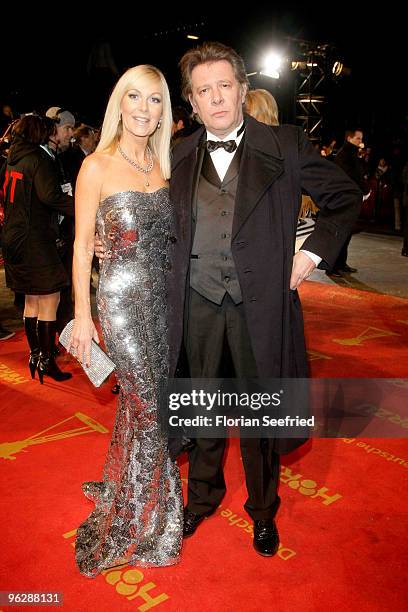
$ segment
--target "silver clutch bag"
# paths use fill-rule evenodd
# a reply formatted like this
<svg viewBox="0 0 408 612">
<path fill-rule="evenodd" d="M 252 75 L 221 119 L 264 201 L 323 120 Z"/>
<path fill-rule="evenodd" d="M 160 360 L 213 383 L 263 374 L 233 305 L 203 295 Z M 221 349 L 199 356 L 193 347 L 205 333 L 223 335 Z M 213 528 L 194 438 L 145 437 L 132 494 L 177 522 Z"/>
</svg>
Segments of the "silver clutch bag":
<svg viewBox="0 0 408 612">
<path fill-rule="evenodd" d="M 84 371 L 95 387 L 99 387 L 115 368 L 115 364 L 111 360 L 95 341 L 92 339 L 91 348 L 91 355 L 90 366 L 86 367 L 82 364 L 81 364 Z M 66 348 L 67 348 L 69 340 L 74 324 L 74 320 L 71 320 L 65 327 L 59 336 L 59 342 Z M 75 353 L 71 349 L 70 354 L 76 357 Z"/>
</svg>

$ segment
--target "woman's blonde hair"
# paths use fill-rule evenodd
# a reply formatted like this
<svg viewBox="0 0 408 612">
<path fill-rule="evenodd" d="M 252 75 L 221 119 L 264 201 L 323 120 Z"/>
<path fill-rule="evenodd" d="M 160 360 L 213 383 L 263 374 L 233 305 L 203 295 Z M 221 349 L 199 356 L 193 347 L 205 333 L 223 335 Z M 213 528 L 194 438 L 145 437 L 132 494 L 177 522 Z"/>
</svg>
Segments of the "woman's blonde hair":
<svg viewBox="0 0 408 612">
<path fill-rule="evenodd" d="M 278 107 L 275 98 L 267 90 L 261 89 L 255 89 L 247 92 L 245 103 L 245 111 L 259 121 L 269 125 L 279 125 L 278 114 Z"/>
<path fill-rule="evenodd" d="M 113 153 L 116 149 L 122 134 L 122 123 L 120 105 L 125 94 L 132 89 L 137 89 L 140 80 L 148 78 L 153 82 L 160 81 L 162 93 L 163 110 L 160 129 L 156 129 L 154 133 L 149 137 L 149 146 L 159 161 L 162 175 L 165 179 L 169 179 L 171 171 L 170 156 L 170 143 L 172 123 L 171 102 L 167 83 L 161 71 L 152 65 L 139 65 L 129 69 L 120 77 L 113 90 L 107 106 L 101 132 L 101 136 L 96 151 L 108 151 Z"/>
</svg>

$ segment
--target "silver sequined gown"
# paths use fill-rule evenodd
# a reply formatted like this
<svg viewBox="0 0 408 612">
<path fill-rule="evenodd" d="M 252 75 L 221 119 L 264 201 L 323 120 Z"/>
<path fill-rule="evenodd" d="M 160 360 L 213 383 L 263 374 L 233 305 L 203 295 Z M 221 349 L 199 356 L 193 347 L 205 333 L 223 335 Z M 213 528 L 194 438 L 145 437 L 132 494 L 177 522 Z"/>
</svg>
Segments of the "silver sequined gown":
<svg viewBox="0 0 408 612">
<path fill-rule="evenodd" d="M 166 322 L 165 280 L 167 265 L 167 249 L 171 220 L 171 211 L 167 188 L 162 188 L 153 194 L 130 191 L 113 194 L 101 202 L 97 213 L 96 227 L 106 249 L 111 251 L 111 259 L 105 260 L 101 268 L 97 298 L 98 312 L 108 353 L 116 365 L 116 373 L 120 388 L 116 418 L 110 446 L 104 468 L 102 482 L 88 482 L 83 485 L 84 494 L 95 503 L 95 509 L 78 528 L 76 542 L 76 560 L 81 573 L 92 577 L 122 558 L 131 556 L 130 564 L 144 567 L 172 565 L 178 562 L 182 540 L 183 503 L 178 466 L 169 459 L 165 438 L 158 424 L 158 390 L 168 373 L 168 352 Z"/>
</svg>

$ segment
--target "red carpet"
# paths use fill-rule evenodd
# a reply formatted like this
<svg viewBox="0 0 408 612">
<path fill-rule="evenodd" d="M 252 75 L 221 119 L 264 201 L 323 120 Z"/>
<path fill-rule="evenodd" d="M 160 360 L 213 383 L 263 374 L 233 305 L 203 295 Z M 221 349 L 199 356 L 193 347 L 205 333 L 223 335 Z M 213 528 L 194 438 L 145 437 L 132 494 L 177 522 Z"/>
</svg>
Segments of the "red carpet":
<svg viewBox="0 0 408 612">
<path fill-rule="evenodd" d="M 119 568 L 89 580 L 79 574 L 74 561 L 73 546 L 76 528 L 94 507 L 84 498 L 80 486 L 83 481 L 100 478 L 115 411 L 115 397 L 111 395 L 109 383 L 98 390 L 92 388 L 81 371 L 68 357 L 60 358 L 61 367 L 73 370 L 74 379 L 62 384 L 47 381 L 43 386 L 27 377 L 25 342 L 21 333 L 0 345 L 1 414 L 0 463 L 3 495 L 1 513 L 2 534 L 0 591 L 21 591 L 64 592 L 64 609 L 70 612 L 136 610 L 144 612 L 150 609 L 173 612 L 291 611 L 325 611 L 329 608 L 365 611 L 404 611 L 408 605 L 405 582 L 408 542 L 406 510 L 406 488 L 408 465 L 408 444 L 403 439 L 349 440 L 313 440 L 298 452 L 283 458 L 280 493 L 283 502 L 277 520 L 283 546 L 273 559 L 258 557 L 251 547 L 251 523 L 243 508 L 245 497 L 242 468 L 236 441 L 231 441 L 226 461 L 227 494 L 216 515 L 207 519 L 194 536 L 185 542 L 181 564 L 162 569 Z M 308 346 L 313 376 L 359 376 L 408 378 L 408 304 L 404 300 L 309 282 L 302 289 Z M 0 610 L 21 610 L 26 607 L 0 606 Z M 186 463 L 181 463 L 182 475 L 186 476 Z"/>
</svg>

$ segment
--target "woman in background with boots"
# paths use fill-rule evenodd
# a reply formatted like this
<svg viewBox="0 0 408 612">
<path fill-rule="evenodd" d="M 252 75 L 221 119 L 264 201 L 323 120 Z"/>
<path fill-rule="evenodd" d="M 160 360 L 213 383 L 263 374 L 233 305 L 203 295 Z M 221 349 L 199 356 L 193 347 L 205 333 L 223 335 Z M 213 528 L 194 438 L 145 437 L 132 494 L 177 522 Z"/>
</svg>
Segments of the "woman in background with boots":
<svg viewBox="0 0 408 612">
<path fill-rule="evenodd" d="M 5 264 L 6 284 L 12 290 L 25 294 L 24 323 L 26 335 L 30 349 L 29 368 L 33 379 L 37 370 L 42 384 L 44 374 L 60 382 L 69 379 L 73 375 L 61 371 L 55 361 L 54 350 L 56 330 L 56 314 L 61 289 L 70 284 L 56 248 L 58 213 L 74 216 L 73 198 L 62 192 L 53 159 L 45 144 L 55 129 L 55 124 L 52 120 L 34 115 L 25 115 L 14 127 L 12 144 L 8 155 L 4 190 L 5 216 L 2 238 L 2 247 Z"/>
</svg>

